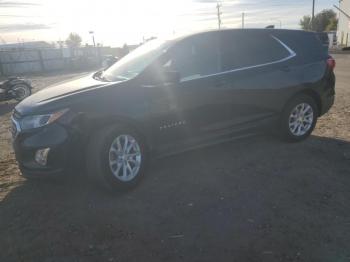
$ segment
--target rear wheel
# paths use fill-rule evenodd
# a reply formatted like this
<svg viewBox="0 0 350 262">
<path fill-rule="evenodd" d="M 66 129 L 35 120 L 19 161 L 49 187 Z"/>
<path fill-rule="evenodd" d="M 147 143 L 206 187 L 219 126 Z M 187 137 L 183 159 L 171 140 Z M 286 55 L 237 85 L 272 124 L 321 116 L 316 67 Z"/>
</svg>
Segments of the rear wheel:
<svg viewBox="0 0 350 262">
<path fill-rule="evenodd" d="M 138 134 L 130 128 L 123 126 L 109 126 L 98 132 L 92 137 L 88 147 L 87 166 L 87 170 L 90 177 L 100 185 L 113 190 L 119 190 L 128 189 L 135 186 L 140 180 L 144 176 L 147 159 L 147 155 L 146 148 L 142 140 Z"/>
<path fill-rule="evenodd" d="M 318 109 L 316 104 L 313 98 L 304 94 L 300 94 L 291 100 L 286 106 L 281 116 L 280 125 L 283 138 L 291 142 L 298 142 L 303 140 L 310 136 L 316 125 L 318 116 Z"/>
</svg>

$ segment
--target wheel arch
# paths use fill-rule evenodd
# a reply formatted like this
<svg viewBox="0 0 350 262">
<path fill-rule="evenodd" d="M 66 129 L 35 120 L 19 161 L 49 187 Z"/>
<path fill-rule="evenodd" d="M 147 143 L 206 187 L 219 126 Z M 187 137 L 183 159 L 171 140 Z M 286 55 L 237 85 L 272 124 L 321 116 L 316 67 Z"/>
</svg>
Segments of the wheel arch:
<svg viewBox="0 0 350 262">
<path fill-rule="evenodd" d="M 105 116 L 107 117 L 102 117 L 90 119 L 86 119 L 86 126 L 88 129 L 88 140 L 90 140 L 93 135 L 101 128 L 113 125 L 119 124 L 127 127 L 130 128 L 138 134 L 146 146 L 147 150 L 151 151 L 152 149 L 152 145 L 151 140 L 148 135 L 145 126 L 141 122 L 131 118 L 122 116 Z"/>
<path fill-rule="evenodd" d="M 309 89 L 305 90 L 301 90 L 300 92 L 296 92 L 286 103 L 280 116 L 279 123 L 279 127 L 281 137 L 285 140 L 289 142 L 298 142 L 303 140 L 311 134 L 314 129 L 317 122 L 317 119 L 320 115 L 319 111 L 317 116 L 316 113 L 313 118 L 313 122 L 311 126 L 308 131 L 300 136 L 296 136 L 291 133 L 289 125 L 290 114 L 294 107 L 299 103 L 303 103 L 304 99 L 312 100 L 315 107 L 317 107 L 317 110 L 320 110 L 322 105 L 321 103 L 319 94 L 313 90 Z"/>
<path fill-rule="evenodd" d="M 315 91 L 311 89 L 306 89 L 297 93 L 292 97 L 288 100 L 287 104 L 292 100 L 299 95 L 306 95 L 312 98 L 315 102 L 317 106 L 318 112 L 318 116 L 320 116 L 322 111 L 322 101 L 320 95 Z"/>
</svg>

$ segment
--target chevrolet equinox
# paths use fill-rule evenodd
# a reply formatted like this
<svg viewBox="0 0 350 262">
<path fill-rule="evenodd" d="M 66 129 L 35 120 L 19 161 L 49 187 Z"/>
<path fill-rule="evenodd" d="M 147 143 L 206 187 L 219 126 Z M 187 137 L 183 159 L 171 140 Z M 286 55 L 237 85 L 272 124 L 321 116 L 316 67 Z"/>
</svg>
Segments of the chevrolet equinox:
<svg viewBox="0 0 350 262">
<path fill-rule="evenodd" d="M 27 179 L 61 174 L 71 167 L 77 156 L 83 155 L 87 175 L 97 183 L 113 189 L 132 188 L 144 175 L 146 166 L 149 159 L 251 135 L 260 130 L 274 129 L 287 141 L 297 142 L 307 138 L 314 129 L 317 119 L 328 111 L 334 102 L 335 90 L 334 60 L 323 47 L 316 33 L 294 30 L 254 29 L 240 30 L 227 29 L 199 33 L 171 40 L 153 40 L 144 44 L 123 58 L 108 69 L 47 88 L 34 94 L 17 105 L 12 116 L 13 147 L 22 173 Z"/>
</svg>

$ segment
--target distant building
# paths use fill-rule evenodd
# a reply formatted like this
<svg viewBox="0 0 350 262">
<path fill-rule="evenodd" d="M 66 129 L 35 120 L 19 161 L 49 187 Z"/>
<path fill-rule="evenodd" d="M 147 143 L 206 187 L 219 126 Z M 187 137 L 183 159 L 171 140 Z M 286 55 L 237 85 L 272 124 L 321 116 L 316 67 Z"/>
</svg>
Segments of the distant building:
<svg viewBox="0 0 350 262">
<path fill-rule="evenodd" d="M 52 48 L 53 46 L 53 45 L 47 42 L 43 41 L 34 41 L 30 42 L 24 42 L 16 43 L 4 44 L 0 44 L 0 50 L 6 50 L 31 49 L 35 49 Z"/>
<path fill-rule="evenodd" d="M 130 51 L 132 51 L 141 45 L 138 44 L 136 45 L 128 45 L 129 52 Z"/>
<path fill-rule="evenodd" d="M 340 9 L 344 12 L 339 12 L 339 18 L 337 36 L 338 40 L 338 44 L 344 46 L 350 46 L 350 0 L 340 0 L 339 5 Z"/>
</svg>

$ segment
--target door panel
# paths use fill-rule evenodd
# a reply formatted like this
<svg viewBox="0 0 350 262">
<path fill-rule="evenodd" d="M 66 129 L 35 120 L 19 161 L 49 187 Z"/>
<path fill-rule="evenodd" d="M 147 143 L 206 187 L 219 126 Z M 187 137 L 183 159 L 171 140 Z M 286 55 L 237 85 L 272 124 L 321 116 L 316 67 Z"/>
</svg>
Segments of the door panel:
<svg viewBox="0 0 350 262">
<path fill-rule="evenodd" d="M 215 134 L 214 131 L 218 131 L 218 129 L 226 120 L 225 115 L 230 106 L 230 100 L 225 93 L 219 90 L 216 85 L 221 76 L 212 76 L 214 77 L 202 78 L 182 82 L 177 85 L 160 86 L 152 88 L 152 102 L 150 107 L 150 111 L 153 116 L 153 123 L 157 144 L 162 145 L 176 143 L 186 143 L 199 142 L 203 139 L 208 139 Z"/>
<path fill-rule="evenodd" d="M 219 136 L 237 133 L 259 126 L 263 121 L 276 118 L 281 109 L 279 99 L 285 100 L 286 90 L 292 86 L 295 81 L 294 69 L 289 67 L 290 51 L 271 36 L 262 32 L 252 34 L 248 31 L 224 31 L 211 34 L 205 34 L 186 39 L 166 54 L 162 69 L 176 70 L 180 73 L 182 80 L 178 85 L 162 85 L 152 88 L 152 102 L 150 106 L 154 138 L 159 146 L 169 144 L 199 142 Z"/>
<path fill-rule="evenodd" d="M 263 32 L 235 31 L 229 31 L 221 33 L 221 56 L 223 75 L 223 82 L 228 83 L 224 86 L 226 91 L 226 95 L 230 98 L 231 102 L 227 117 L 228 121 L 226 127 L 234 129 L 247 127 L 248 128 L 258 126 L 260 122 L 278 115 L 280 107 L 274 106 L 274 103 L 280 99 L 284 91 L 295 81 L 291 81 L 293 74 L 288 66 L 288 61 L 284 61 L 292 54 L 284 47 L 272 36 Z"/>
<path fill-rule="evenodd" d="M 154 126 L 157 128 L 154 131 L 158 144 L 187 142 L 200 140 L 202 137 L 207 136 L 211 126 L 214 126 L 226 121 L 224 113 L 229 105 L 229 101 L 223 92 L 216 91 L 221 84 L 222 76 L 218 74 L 220 70 L 218 43 L 218 32 L 213 32 L 213 34 L 208 34 L 198 35 L 185 40 L 177 45 L 165 55 L 166 59 L 162 58 L 163 70 L 174 70 L 179 72 L 181 77 L 180 83 L 176 85 L 162 85 L 154 88 L 151 109 L 157 116 L 154 120 Z"/>
</svg>

